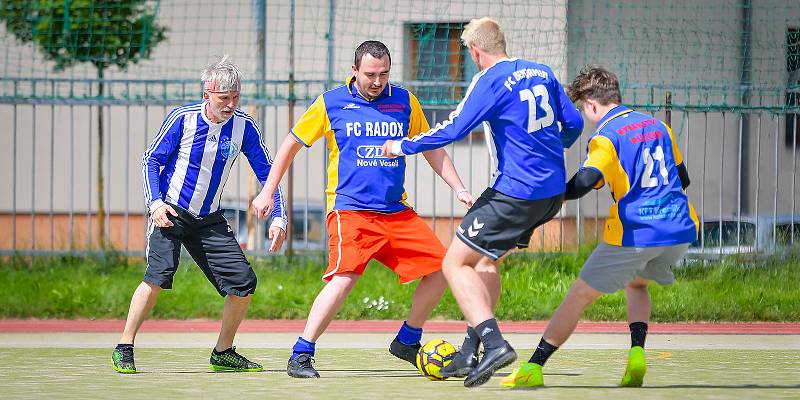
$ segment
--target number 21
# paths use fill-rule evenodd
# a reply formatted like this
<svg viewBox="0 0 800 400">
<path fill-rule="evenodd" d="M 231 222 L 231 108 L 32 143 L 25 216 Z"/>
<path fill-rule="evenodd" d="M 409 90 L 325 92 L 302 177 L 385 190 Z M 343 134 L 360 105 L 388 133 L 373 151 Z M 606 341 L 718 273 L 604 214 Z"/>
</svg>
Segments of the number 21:
<svg viewBox="0 0 800 400">
<path fill-rule="evenodd" d="M 664 160 L 664 153 L 661 146 L 657 146 L 651 155 L 651 148 L 643 148 L 643 161 L 645 165 L 645 169 L 642 174 L 641 183 L 641 188 L 650 188 L 658 186 L 658 176 L 651 176 L 654 168 L 654 162 L 659 160 L 659 173 L 662 178 L 662 185 L 668 185 L 668 172 Z"/>
</svg>

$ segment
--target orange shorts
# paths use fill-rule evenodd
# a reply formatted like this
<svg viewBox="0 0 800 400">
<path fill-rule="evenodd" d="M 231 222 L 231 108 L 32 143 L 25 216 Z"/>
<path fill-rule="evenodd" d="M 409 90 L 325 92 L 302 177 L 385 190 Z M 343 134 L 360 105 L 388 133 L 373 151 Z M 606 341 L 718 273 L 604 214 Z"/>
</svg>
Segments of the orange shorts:
<svg viewBox="0 0 800 400">
<path fill-rule="evenodd" d="M 322 278 L 327 281 L 335 274 L 351 272 L 361 275 L 371 259 L 375 259 L 394 271 L 402 283 L 410 282 L 436 271 L 441 270 L 445 249 L 431 229 L 413 210 L 409 209 L 398 213 L 388 214 L 366 211 L 344 210 L 334 210 L 327 215 L 327 227 L 329 234 L 329 266 Z"/>
</svg>

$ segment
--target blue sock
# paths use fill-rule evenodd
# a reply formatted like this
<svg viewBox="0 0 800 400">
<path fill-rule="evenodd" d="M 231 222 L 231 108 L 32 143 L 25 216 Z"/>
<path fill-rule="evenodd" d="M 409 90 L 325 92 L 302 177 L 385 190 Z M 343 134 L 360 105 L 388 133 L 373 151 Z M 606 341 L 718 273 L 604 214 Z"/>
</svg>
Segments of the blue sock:
<svg viewBox="0 0 800 400">
<path fill-rule="evenodd" d="M 409 326 L 405 320 L 403 324 L 398 332 L 397 337 L 400 342 L 406 345 L 411 345 L 419 343 L 422 337 L 423 332 L 422 328 L 416 328 Z"/>
<path fill-rule="evenodd" d="M 299 336 L 297 341 L 293 347 L 293 352 L 291 358 L 295 358 L 301 354 L 309 354 L 313 356 L 315 353 L 315 342 L 310 342 L 306 340 Z"/>
</svg>

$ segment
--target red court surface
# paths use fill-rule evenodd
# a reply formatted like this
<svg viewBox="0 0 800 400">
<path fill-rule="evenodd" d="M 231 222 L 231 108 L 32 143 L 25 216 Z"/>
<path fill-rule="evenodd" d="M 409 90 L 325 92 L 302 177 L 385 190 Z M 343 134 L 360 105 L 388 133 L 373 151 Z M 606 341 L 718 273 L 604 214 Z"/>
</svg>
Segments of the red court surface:
<svg viewBox="0 0 800 400">
<path fill-rule="evenodd" d="M 707 334 L 796 335 L 800 334 L 800 323 L 784 323 L 761 322 L 757 323 L 651 323 L 649 329 L 650 333 L 689 334 Z M 104 320 L 6 319 L 0 321 L 0 333 L 39 332 L 121 332 L 124 326 L 124 320 Z M 141 332 L 218 332 L 221 322 L 214 320 L 147 320 L 142 327 Z M 401 326 L 399 321 L 387 320 L 343 321 L 332 321 L 326 332 L 381 333 L 395 332 Z M 290 333 L 303 331 L 305 320 L 244 320 L 238 332 Z M 577 326 L 576 333 L 628 333 L 627 322 L 582 322 Z M 544 332 L 547 321 L 523 321 L 521 322 L 501 322 L 500 326 L 503 331 L 509 333 L 527 333 Z M 466 325 L 461 321 L 428 321 L 424 327 L 427 332 L 462 332 Z"/>
</svg>

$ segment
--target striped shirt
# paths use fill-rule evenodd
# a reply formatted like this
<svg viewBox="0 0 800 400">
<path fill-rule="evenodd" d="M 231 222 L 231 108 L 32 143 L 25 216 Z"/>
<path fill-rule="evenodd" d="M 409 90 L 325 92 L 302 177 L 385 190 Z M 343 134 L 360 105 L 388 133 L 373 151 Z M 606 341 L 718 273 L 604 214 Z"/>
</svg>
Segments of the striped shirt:
<svg viewBox="0 0 800 400">
<path fill-rule="evenodd" d="M 548 66 L 527 60 L 503 58 L 493 65 L 475 75 L 463 99 L 449 118 L 429 131 L 395 143 L 391 152 L 401 155 L 409 155 L 441 147 L 465 137 L 479 124 L 484 121 L 490 126 L 493 151 L 498 168 L 493 175 L 491 187 L 505 195 L 528 200 L 548 198 L 564 192 L 566 188 L 566 173 L 563 149 L 571 146 L 581 133 L 583 126 L 583 119 Z"/>
<path fill-rule="evenodd" d="M 145 203 L 151 213 L 166 202 L 180 206 L 199 218 L 219 210 L 222 193 L 232 166 L 239 153 L 244 153 L 263 187 L 271 169 L 272 161 L 262 139 L 257 123 L 246 113 L 237 109 L 232 117 L 222 123 L 216 124 L 210 121 L 203 111 L 206 103 L 196 103 L 177 108 L 170 112 L 152 143 L 144 154 L 142 159 Z M 285 228 L 286 218 L 284 201 L 279 187 L 275 194 L 275 204 L 272 214 L 273 224 Z"/>
</svg>

